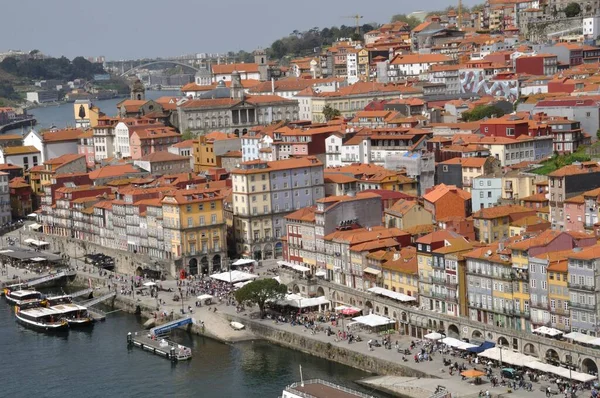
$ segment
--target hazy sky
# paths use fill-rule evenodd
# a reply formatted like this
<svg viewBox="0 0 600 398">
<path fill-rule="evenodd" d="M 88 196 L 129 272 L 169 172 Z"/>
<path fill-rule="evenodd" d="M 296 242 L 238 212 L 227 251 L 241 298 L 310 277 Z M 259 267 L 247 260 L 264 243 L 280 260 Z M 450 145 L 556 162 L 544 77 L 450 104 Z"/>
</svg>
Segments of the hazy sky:
<svg viewBox="0 0 600 398">
<path fill-rule="evenodd" d="M 267 47 L 276 39 L 295 30 L 354 24 L 353 20 L 342 17 L 359 13 L 364 16 L 361 22 L 388 22 L 392 14 L 424 10 L 442 9 L 458 1 L 430 0 L 421 1 L 409 0 L 198 0 L 98 0 L 92 1 L 70 0 L 8 0 L 2 2 L 2 22 L 0 26 L 0 51 L 11 49 L 31 50 L 36 49 L 54 56 L 64 55 L 70 58 L 80 55 L 87 56 L 105 55 L 109 59 L 124 59 L 161 56 L 173 56 L 190 53 L 236 51 L 242 49 L 250 51 L 260 46 Z M 480 4 L 483 0 L 463 0 L 466 5 Z"/>
</svg>

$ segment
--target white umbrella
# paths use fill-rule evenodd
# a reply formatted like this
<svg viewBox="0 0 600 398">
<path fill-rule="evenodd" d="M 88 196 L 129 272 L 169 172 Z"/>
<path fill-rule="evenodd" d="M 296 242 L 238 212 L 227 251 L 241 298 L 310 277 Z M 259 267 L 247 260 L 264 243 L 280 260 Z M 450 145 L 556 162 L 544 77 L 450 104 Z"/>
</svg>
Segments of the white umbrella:
<svg viewBox="0 0 600 398">
<path fill-rule="evenodd" d="M 146 282 L 142 285 L 148 287 L 152 286 L 156 286 L 156 283 L 154 282 Z"/>
</svg>

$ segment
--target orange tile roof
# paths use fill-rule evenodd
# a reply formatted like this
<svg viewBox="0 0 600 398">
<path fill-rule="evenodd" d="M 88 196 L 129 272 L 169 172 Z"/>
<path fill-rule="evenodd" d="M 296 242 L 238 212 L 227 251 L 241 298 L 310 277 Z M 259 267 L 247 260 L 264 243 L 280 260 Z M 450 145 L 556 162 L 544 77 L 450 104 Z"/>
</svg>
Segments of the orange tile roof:
<svg viewBox="0 0 600 398">
<path fill-rule="evenodd" d="M 450 192 L 457 194 L 460 197 L 465 200 L 471 199 L 471 194 L 453 185 L 439 184 L 430 191 L 423 196 L 425 200 L 431 203 L 434 203 Z"/>
<path fill-rule="evenodd" d="M 254 160 L 241 163 L 241 166 L 249 165 L 263 164 L 267 166 L 263 168 L 251 168 L 247 169 L 241 168 L 237 168 L 232 171 L 232 174 L 245 174 L 266 173 L 272 171 L 284 170 L 297 168 L 310 167 L 316 167 L 324 165 L 316 157 L 308 156 L 309 157 L 295 158 L 267 162 L 262 160 Z"/>
<path fill-rule="evenodd" d="M 581 251 L 577 252 L 573 252 L 567 256 L 570 258 L 585 260 L 591 260 L 595 259 L 600 258 L 600 244 L 596 244 L 596 245 L 584 248 Z"/>
<path fill-rule="evenodd" d="M 128 174 L 135 173 L 140 173 L 140 170 L 136 168 L 130 164 L 125 164 L 121 165 L 109 165 L 95 170 L 89 173 L 89 177 L 93 180 L 103 178 L 107 178 L 120 176 L 124 176 Z"/>
<path fill-rule="evenodd" d="M 13 146 L 11 147 L 6 147 L 2 150 L 5 156 L 24 154 L 37 153 L 41 152 L 33 146 Z"/>
<path fill-rule="evenodd" d="M 338 183 L 340 184 L 356 182 L 359 181 L 355 178 L 342 173 L 330 173 L 326 172 L 325 174 L 324 172 L 324 179 L 325 183 Z"/>
<path fill-rule="evenodd" d="M 553 172 L 548 174 L 549 177 L 562 177 L 570 175 L 585 174 L 591 172 L 600 172 L 600 165 L 594 162 L 586 162 L 580 165 L 573 165 L 575 164 L 565 166 Z"/>
<path fill-rule="evenodd" d="M 441 54 L 398 54 L 391 60 L 390 64 L 394 65 L 409 64 L 415 64 L 432 63 L 436 62 L 440 63 L 449 62 L 452 60 L 445 55 Z"/>
<path fill-rule="evenodd" d="M 417 239 L 416 243 L 427 244 L 431 244 L 435 242 L 439 242 L 451 239 L 462 238 L 462 236 L 454 231 L 446 230 L 438 230 L 440 231 L 435 231 L 428 234 Z"/>
<path fill-rule="evenodd" d="M 311 222 L 315 222 L 315 216 L 316 206 L 309 206 L 300 209 L 296 211 L 285 216 L 284 218 L 288 220 L 298 221 Z"/>
<path fill-rule="evenodd" d="M 510 215 L 515 213 L 530 212 L 536 210 L 534 209 L 528 208 L 517 205 L 506 205 L 502 206 L 499 206 L 488 208 L 481 209 L 472 214 L 474 219 L 493 219 L 502 217 L 506 217 Z"/>
<path fill-rule="evenodd" d="M 76 128 L 71 128 L 55 131 L 47 131 L 42 133 L 42 137 L 44 142 L 48 143 L 49 142 L 54 142 L 67 141 L 78 140 L 79 138 L 84 132 L 83 130 Z"/>
<path fill-rule="evenodd" d="M 66 154 L 59 157 L 47 160 L 44 164 L 51 165 L 63 165 L 74 161 L 81 158 L 85 158 L 85 154 Z"/>
<path fill-rule="evenodd" d="M 231 64 L 215 64 L 211 65 L 213 74 L 230 74 L 236 71 L 242 73 L 242 72 L 253 73 L 259 73 L 259 65 L 255 63 L 233 63 Z"/>
<path fill-rule="evenodd" d="M 157 152 L 151 153 L 140 158 L 140 161 L 157 162 L 185 161 L 189 161 L 190 158 L 186 156 L 182 156 L 165 151 L 159 151 Z"/>
</svg>

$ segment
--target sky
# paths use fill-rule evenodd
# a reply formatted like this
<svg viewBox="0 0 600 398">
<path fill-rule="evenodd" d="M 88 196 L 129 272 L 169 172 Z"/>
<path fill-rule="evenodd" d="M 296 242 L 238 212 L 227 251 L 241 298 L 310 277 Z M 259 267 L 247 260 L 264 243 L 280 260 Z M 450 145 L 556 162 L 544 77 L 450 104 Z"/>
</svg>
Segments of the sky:
<svg viewBox="0 0 600 398">
<path fill-rule="evenodd" d="M 181 0 L 97 0 L 93 1 L 69 0 L 21 0 L 17 1 L 3 1 L 2 9 L 3 17 L 0 26 L 0 52 L 15 49 L 26 51 L 37 49 L 48 55 L 73 57 L 105 55 L 107 60 L 132 59 L 148 57 L 164 57 L 205 52 L 212 53 L 243 50 L 251 51 L 259 47 L 268 47 L 273 41 L 294 31 L 354 24 L 354 19 L 343 17 L 358 14 L 363 16 L 361 23 L 377 22 L 382 23 L 389 22 L 392 15 L 420 10 L 439 10 L 455 4 L 442 0 L 415 1 L 411 0 Z M 475 0 L 464 0 L 462 4 L 471 5 L 484 2 Z"/>
</svg>

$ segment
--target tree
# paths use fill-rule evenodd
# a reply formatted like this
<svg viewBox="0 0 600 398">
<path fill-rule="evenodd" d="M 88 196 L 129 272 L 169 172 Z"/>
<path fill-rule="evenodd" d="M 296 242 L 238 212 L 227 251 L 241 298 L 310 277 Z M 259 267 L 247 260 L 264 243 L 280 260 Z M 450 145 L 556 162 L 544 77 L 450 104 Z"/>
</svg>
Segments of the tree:
<svg viewBox="0 0 600 398">
<path fill-rule="evenodd" d="M 181 135 L 181 140 L 184 141 L 197 138 L 196 137 L 195 135 L 188 127 Z"/>
<path fill-rule="evenodd" d="M 326 105 L 323 109 L 322 112 L 327 122 L 337 117 L 341 116 L 341 114 L 339 110 L 331 107 L 330 105 Z"/>
<path fill-rule="evenodd" d="M 264 279 L 259 279 L 245 285 L 234 293 L 236 299 L 238 303 L 249 303 L 259 305 L 260 315 L 263 319 L 265 315 L 265 303 L 269 300 L 275 300 L 282 299 L 287 292 L 287 287 L 276 280 L 272 278 L 268 278 Z"/>
<path fill-rule="evenodd" d="M 504 115 L 504 111 L 500 108 L 493 105 L 478 105 L 474 109 L 470 111 L 466 111 L 462 113 L 462 120 L 466 122 L 477 121 L 487 117 L 487 118 L 492 117 L 500 117 Z"/>
<path fill-rule="evenodd" d="M 420 24 L 420 20 L 413 16 L 408 16 L 405 14 L 396 14 L 391 18 L 391 22 L 398 22 L 398 21 L 407 23 L 411 30 Z"/>
<path fill-rule="evenodd" d="M 599 141 L 600 139 L 600 129 L 598 129 L 596 134 L 598 139 Z"/>
<path fill-rule="evenodd" d="M 567 5 L 564 10 L 566 16 L 570 18 L 571 17 L 575 17 L 581 14 L 581 7 L 579 3 L 572 2 Z"/>
</svg>

